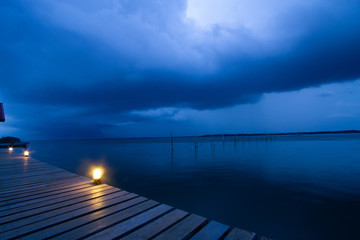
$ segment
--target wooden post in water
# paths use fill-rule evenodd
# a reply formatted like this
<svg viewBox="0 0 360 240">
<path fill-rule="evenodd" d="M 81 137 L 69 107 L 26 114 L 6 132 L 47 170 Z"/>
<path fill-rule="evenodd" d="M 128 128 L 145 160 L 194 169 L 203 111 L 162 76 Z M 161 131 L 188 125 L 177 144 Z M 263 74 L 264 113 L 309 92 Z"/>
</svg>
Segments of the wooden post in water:
<svg viewBox="0 0 360 240">
<path fill-rule="evenodd" d="M 5 116 L 4 112 L 3 103 L 0 103 L 0 122 L 5 122 Z"/>
<path fill-rule="evenodd" d="M 214 147 L 214 135 L 212 135 L 211 142 L 211 147 Z"/>
<path fill-rule="evenodd" d="M 198 145 L 197 136 L 194 136 L 194 146 L 196 152 L 198 149 Z"/>
<path fill-rule="evenodd" d="M 171 138 L 171 149 L 173 153 L 173 140 L 172 131 L 170 135 L 172 136 L 170 136 Z"/>
</svg>

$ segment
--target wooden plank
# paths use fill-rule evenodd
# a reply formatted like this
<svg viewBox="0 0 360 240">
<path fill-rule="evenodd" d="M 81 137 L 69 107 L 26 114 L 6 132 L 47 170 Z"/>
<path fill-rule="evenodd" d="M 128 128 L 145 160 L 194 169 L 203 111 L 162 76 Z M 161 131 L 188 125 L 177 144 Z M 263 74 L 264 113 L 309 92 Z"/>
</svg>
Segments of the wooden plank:
<svg viewBox="0 0 360 240">
<path fill-rule="evenodd" d="M 30 157 L 26 158 L 22 155 L 10 155 L 12 154 L 5 156 L 2 155 L 1 157 L 2 157 L 1 161 L 0 166 L 5 165 L 13 164 L 14 165 L 21 164 L 29 162 L 37 163 L 42 164 L 47 164 L 43 162 Z"/>
<path fill-rule="evenodd" d="M 88 183 L 87 188 L 79 189 L 73 189 L 73 191 L 64 193 L 55 194 L 51 196 L 47 196 L 40 198 L 33 199 L 26 202 L 22 202 L 5 205 L 0 207 L 0 218 L 6 212 L 10 213 L 19 211 L 25 211 L 26 209 L 30 209 L 40 205 L 46 205 L 45 202 L 57 202 L 61 201 L 61 198 L 64 198 L 64 200 L 69 198 L 73 198 L 84 195 L 89 194 L 93 191 L 97 192 L 97 189 L 104 188 L 110 188 L 110 186 L 103 184 L 105 185 L 96 185 L 96 186 L 89 184 Z"/>
<path fill-rule="evenodd" d="M 56 191 L 60 189 L 64 189 L 69 188 L 74 186 L 85 185 L 90 185 L 93 183 L 90 181 L 77 180 L 71 179 L 70 181 L 63 183 L 65 182 L 58 183 L 51 186 L 47 185 L 45 187 L 32 189 L 33 190 L 23 189 L 19 190 L 15 192 L 5 193 L 1 199 L 0 198 L 0 203 L 9 200 L 26 197 L 43 193 L 51 192 Z"/>
<path fill-rule="evenodd" d="M 65 173 L 61 172 L 62 173 L 57 173 L 45 176 L 39 177 L 37 177 L 32 179 L 21 181 L 8 182 L 8 184 L 1 186 L 0 187 L 0 192 L 2 189 L 6 189 L 19 186 L 34 185 L 38 185 L 43 183 L 46 182 L 52 181 L 58 179 L 58 180 L 67 178 L 71 176 L 76 176 L 75 174 L 71 174 L 64 172 Z"/>
<path fill-rule="evenodd" d="M 89 187 L 95 186 L 93 185 L 88 184 L 84 186 L 80 186 L 82 188 L 78 190 L 79 186 L 75 186 L 71 187 L 70 189 L 60 190 L 57 192 L 44 194 L 44 195 L 39 194 L 39 197 L 29 196 L 26 200 L 28 201 L 23 201 L 16 199 L 2 202 L 0 208 L 0 213 L 6 210 L 6 211 L 10 209 L 17 208 L 35 203 L 40 202 L 46 201 L 66 196 L 73 194 L 77 191 L 76 193 L 87 191 L 85 190 Z"/>
<path fill-rule="evenodd" d="M 0 173 L 11 173 L 23 170 L 30 171 L 30 170 L 45 169 L 49 169 L 49 166 L 47 166 L 44 164 L 30 164 L 26 165 L 19 165 L 13 166 L 15 165 L 11 165 L 4 167 L 6 166 L 0 166 Z M 54 168 L 58 168 L 56 167 L 51 167 Z"/>
<path fill-rule="evenodd" d="M 33 192 L 29 191 L 23 191 L 25 192 L 19 191 L 18 193 L 14 193 L 6 195 L 1 199 L 0 204 L 2 204 L 6 202 L 7 201 L 14 201 L 18 200 L 20 201 L 25 198 L 34 197 L 37 195 L 54 193 L 60 190 L 62 190 L 71 189 L 72 187 L 89 186 L 93 185 L 89 182 L 81 181 L 77 181 L 75 182 L 69 182 L 68 184 L 64 185 L 54 185 L 53 187 L 36 189 Z"/>
<path fill-rule="evenodd" d="M 80 185 L 74 185 L 70 187 L 66 188 L 58 189 L 53 189 L 53 191 L 43 192 L 45 193 L 39 193 L 35 195 L 25 196 L 18 198 L 5 200 L 5 201 L 0 202 L 0 210 L 1 212 L 1 207 L 10 205 L 23 202 L 26 202 L 26 204 L 31 200 L 38 199 L 49 196 L 55 196 L 62 193 L 66 193 L 76 191 L 82 189 L 86 189 L 92 185 L 89 184 L 84 184 Z"/>
<path fill-rule="evenodd" d="M 262 236 L 260 239 L 261 240 L 273 240 L 267 237 Z"/>
<path fill-rule="evenodd" d="M 22 155 L 16 155 L 18 156 L 13 155 L 15 156 L 10 156 L 6 157 L 2 156 L 0 166 L 12 165 L 11 164 L 15 166 L 23 164 L 21 165 L 32 163 L 30 164 L 34 163 L 43 164 L 48 164 L 30 157 L 26 158 Z"/>
<path fill-rule="evenodd" d="M 0 172 L 0 176 L 1 174 L 0 180 L 1 180 L 5 177 L 9 177 L 13 176 L 20 175 L 37 172 L 41 171 L 56 170 L 60 170 L 65 171 L 62 169 L 57 168 L 39 167 L 20 167 L 22 168 L 10 169 L 7 170 L 3 169 Z"/>
<path fill-rule="evenodd" d="M 100 192 L 94 196 L 87 196 L 82 199 L 75 199 L 68 201 L 39 208 L 2 218 L 1 221 L 1 232 L 9 231 L 9 230 L 25 226 L 36 222 L 40 222 L 46 220 L 47 224 L 49 224 L 49 220 L 50 218 L 69 213 L 71 212 L 71 216 L 73 217 L 75 212 L 83 208 L 88 207 L 86 211 L 93 211 L 94 205 L 106 202 L 106 204 L 119 203 L 137 197 L 137 194 L 131 194 L 125 191 L 118 191 L 120 190 L 115 188 L 111 188 Z"/>
<path fill-rule="evenodd" d="M 14 167 L 21 166 L 38 165 L 49 165 L 45 163 L 40 161 L 35 160 L 31 158 L 27 160 L 23 159 L 22 160 L 18 159 L 11 159 L 7 161 L 3 159 L 1 159 L 0 168 L 2 169 L 6 167 Z"/>
<path fill-rule="evenodd" d="M 241 229 L 235 228 L 223 239 L 226 240 L 256 240 L 256 238 L 257 238 L 255 233 L 249 232 Z"/>
<path fill-rule="evenodd" d="M 123 240 L 144 239 L 149 239 L 154 237 L 162 232 L 188 215 L 190 215 L 186 212 L 178 209 L 174 209 L 176 210 L 172 211 L 156 220 L 127 235 L 125 237 L 121 238 Z"/>
<path fill-rule="evenodd" d="M 28 185 L 24 186 L 24 185 L 13 187 L 6 189 L 2 189 L 1 192 L 4 196 L 16 195 L 18 193 L 24 193 L 33 191 L 38 190 L 44 188 L 52 188 L 53 186 L 60 185 L 68 184 L 70 182 L 85 182 L 92 183 L 93 181 L 86 178 L 79 176 L 75 175 L 66 178 L 59 181 L 57 179 L 51 180 L 53 181 L 42 182 L 38 184 Z"/>
<path fill-rule="evenodd" d="M 45 169 L 62 169 L 54 166 L 50 166 L 45 164 L 31 163 L 32 164 L 22 165 L 11 165 L 4 167 L 6 166 L 0 166 L 0 172 L 2 173 L 6 172 L 7 173 L 14 173 L 18 171 L 25 170 L 30 171 L 28 170 Z"/>
<path fill-rule="evenodd" d="M 83 225 L 79 227 L 65 233 L 56 236 L 54 239 L 75 239 L 82 238 L 100 231 L 110 226 L 128 219 L 133 219 L 132 217 L 142 212 L 146 211 L 147 212 L 151 210 L 148 210 L 158 205 L 158 203 L 154 201 L 147 201 L 117 213 L 110 215 L 98 220 Z"/>
<path fill-rule="evenodd" d="M 219 239 L 230 229 L 229 226 L 219 223 L 215 221 L 211 221 L 197 233 L 192 237 L 189 239 L 194 240 L 217 240 Z"/>
<path fill-rule="evenodd" d="M 6 164 L 0 164 L 0 169 L 3 170 L 8 169 L 6 170 L 12 169 L 24 167 L 34 167 L 45 166 L 48 164 L 41 162 L 32 160 L 28 160 L 19 162 L 15 162 L 12 160 Z M 3 159 L 0 161 L 3 162 Z M 53 167 L 55 167 L 54 165 Z"/>
<path fill-rule="evenodd" d="M 30 201 L 29 202 L 28 204 L 21 203 L 16 205 L 17 206 L 12 205 L 8 206 L 8 209 L 4 208 L 4 210 L 0 212 L 0 217 L 2 217 L 21 212 L 26 211 L 33 209 L 38 208 L 56 203 L 64 202 L 65 201 L 87 195 L 96 193 L 103 189 L 107 188 L 111 188 L 108 186 L 102 185 L 100 186 L 96 186 L 90 187 L 87 189 L 73 193 L 71 193 L 61 194 L 55 197 L 51 197 L 38 199 Z"/>
<path fill-rule="evenodd" d="M 124 235 L 128 232 L 139 227 L 140 226 L 165 213 L 169 211 L 174 208 L 167 205 L 162 204 L 160 205 L 155 207 L 123 222 L 117 224 L 111 227 L 99 232 L 96 234 L 85 239 L 90 239 L 88 240 L 95 239 L 112 239 L 120 237 Z"/>
<path fill-rule="evenodd" d="M 184 239 L 190 237 L 197 231 L 202 228 L 203 225 L 207 223 L 207 220 L 203 217 L 193 214 L 191 214 L 191 215 L 185 218 L 181 221 L 170 228 L 153 239 L 156 240 L 162 240 L 173 239 L 171 240 Z"/>
<path fill-rule="evenodd" d="M 9 183 L 8 186 L 3 186 L 0 188 L 0 192 L 2 192 L 2 190 L 6 190 L 11 188 L 15 188 L 17 187 L 22 188 L 25 186 L 33 186 L 40 185 L 47 182 L 58 181 L 62 181 L 60 180 L 68 178 L 72 176 L 77 176 L 75 175 L 69 175 L 65 173 L 56 173 L 54 174 L 53 174 L 37 178 L 38 179 L 33 179 L 28 181 L 18 182 Z"/>
<path fill-rule="evenodd" d="M 49 169 L 50 168 L 42 167 L 40 168 L 34 168 L 30 169 L 28 168 L 24 168 L 8 171 L 0 171 L 0 173 L 1 177 L 3 175 L 7 177 L 8 178 L 15 176 L 24 176 L 24 178 L 26 174 L 33 173 L 39 173 L 44 171 L 48 171 Z M 61 169 L 51 168 L 53 170 L 58 170 L 65 171 Z M 1 178 L 0 180 L 1 182 Z"/>
<path fill-rule="evenodd" d="M 14 176 L 1 180 L 0 188 L 9 188 L 9 186 L 17 185 L 26 183 L 35 182 L 39 182 L 40 179 L 46 179 L 49 177 L 48 175 L 52 176 L 56 174 L 61 174 L 65 176 L 70 176 L 67 172 L 63 171 L 55 170 L 47 170 L 49 171 L 45 171 L 38 173 L 29 174 L 28 176 L 22 177 L 14 177 Z"/>
<path fill-rule="evenodd" d="M 53 227 L 65 222 L 70 221 L 85 215 L 90 214 L 100 209 L 113 205 L 114 200 L 111 200 L 111 202 L 107 202 L 101 203 L 103 202 L 95 203 L 87 207 L 81 208 L 58 215 L 34 222 L 29 222 L 25 225 L 11 230 L 0 233 L 0 238 L 17 238 L 23 235 L 27 235 L 48 227 Z M 139 197 L 135 194 L 132 193 L 121 196 L 114 201 L 118 201 L 115 204 L 127 201 L 129 202 L 126 204 L 134 204 L 138 202 L 144 201 L 145 198 Z"/>
<path fill-rule="evenodd" d="M 25 160 L 26 159 L 18 160 L 12 159 L 7 162 L 4 162 L 4 159 L 1 159 L 0 169 L 1 171 L 5 170 L 9 170 L 19 168 L 41 167 L 47 166 L 48 167 L 58 168 L 55 166 L 54 166 L 47 164 L 43 162 L 37 161 L 33 159 L 29 159 Z"/>
<path fill-rule="evenodd" d="M 16 221 L 16 224 L 24 225 L 30 222 L 34 222 L 38 221 L 54 216 L 66 213 L 66 212 L 80 209 L 89 205 L 95 204 L 98 202 L 102 202 L 108 199 L 116 198 L 130 193 L 114 188 L 110 188 L 108 189 L 101 189 L 94 195 L 86 195 L 82 197 L 73 199 L 63 202 L 57 203 L 26 211 L 10 215 L 0 218 L 0 223 L 2 225 Z"/>
<path fill-rule="evenodd" d="M 151 200 L 145 201 L 147 199 L 142 197 L 138 197 L 131 200 L 108 207 L 107 208 L 101 207 L 96 211 L 74 219 L 67 220 L 67 221 L 42 230 L 22 237 L 22 239 L 40 239 L 49 238 L 54 236 L 65 232 L 82 226 L 90 223 L 99 219 L 103 219 L 105 216 L 118 213 L 120 211 L 125 210 L 126 212 L 122 212 L 121 215 L 125 214 L 130 211 L 135 209 L 142 210 L 146 209 L 152 206 L 157 203 Z M 103 220 L 98 223 L 103 224 Z M 134 206 L 131 208 L 129 207 Z"/>
<path fill-rule="evenodd" d="M 8 158 L 2 158 L 1 160 L 0 167 L 3 166 L 13 166 L 22 165 L 26 164 L 31 163 L 46 164 L 44 163 L 36 160 L 32 158 L 25 159 L 24 157 L 11 157 L 11 156 Z"/>
<path fill-rule="evenodd" d="M 3 176 L 0 182 L 0 186 L 6 186 L 9 182 L 13 183 L 20 182 L 25 182 L 38 178 L 39 176 L 56 173 L 60 173 L 69 174 L 67 171 L 59 169 L 48 169 L 38 172 L 22 173 L 18 173 L 11 175 L 3 177 L 5 176 Z"/>
<path fill-rule="evenodd" d="M 24 169 L 29 168 L 27 169 L 35 168 L 44 167 L 48 164 L 42 163 L 31 161 L 25 161 L 27 162 L 16 163 L 12 162 L 8 164 L 1 164 L 0 166 L 0 170 L 3 171 L 7 170 L 8 171 L 20 169 Z M 51 166 L 54 167 L 56 166 Z"/>
<path fill-rule="evenodd" d="M 229 240 L 236 239 L 247 240 L 256 239 L 256 234 L 239 229 L 233 229 L 223 224 L 214 221 L 208 222 L 205 218 L 176 209 L 128 192 L 103 184 L 94 186 L 91 180 L 66 171 L 31 158 L 25 158 L 15 152 L 3 154 L 0 151 L 0 239 L 18 238 L 25 239 L 42 239 L 46 238 L 65 239 L 104 239 L 123 238 L 128 240 L 133 239 L 190 239 L 194 240 L 209 239 L 220 239 Z"/>
</svg>

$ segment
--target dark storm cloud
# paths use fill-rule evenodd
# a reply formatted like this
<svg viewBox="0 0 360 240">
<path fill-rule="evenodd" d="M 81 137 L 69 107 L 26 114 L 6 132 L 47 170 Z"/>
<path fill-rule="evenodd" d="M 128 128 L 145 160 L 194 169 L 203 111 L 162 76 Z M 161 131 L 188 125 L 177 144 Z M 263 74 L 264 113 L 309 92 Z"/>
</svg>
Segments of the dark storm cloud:
<svg viewBox="0 0 360 240">
<path fill-rule="evenodd" d="M 212 109 L 259 101 L 263 93 L 293 90 L 327 83 L 354 80 L 360 77 L 360 4 L 357 0 L 340 3 L 333 1 L 325 1 L 312 8 L 294 8 L 286 14 L 277 16 L 277 26 L 269 40 L 259 39 L 244 27 L 230 28 L 219 25 L 213 26 L 211 30 L 202 32 L 191 23 L 184 20 L 186 1 L 29 1 L 0 1 L 0 47 L 1 101 L 31 104 L 35 106 L 57 106 L 61 108 L 82 108 L 81 115 L 99 118 L 120 118 L 131 121 L 131 111 L 167 107 L 183 107 L 195 109 Z M 295 37 L 289 33 L 300 31 Z M 132 119 L 137 122 L 146 119 Z"/>
</svg>

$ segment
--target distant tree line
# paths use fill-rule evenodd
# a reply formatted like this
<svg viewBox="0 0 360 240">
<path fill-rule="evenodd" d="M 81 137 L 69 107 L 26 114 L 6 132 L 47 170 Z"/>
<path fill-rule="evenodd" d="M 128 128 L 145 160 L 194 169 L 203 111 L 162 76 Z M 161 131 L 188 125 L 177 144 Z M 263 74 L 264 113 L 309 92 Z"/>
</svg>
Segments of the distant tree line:
<svg viewBox="0 0 360 240">
<path fill-rule="evenodd" d="M 0 138 L 0 143 L 17 143 L 22 141 L 20 139 L 15 137 L 7 136 L 8 137 L 4 137 Z"/>
</svg>

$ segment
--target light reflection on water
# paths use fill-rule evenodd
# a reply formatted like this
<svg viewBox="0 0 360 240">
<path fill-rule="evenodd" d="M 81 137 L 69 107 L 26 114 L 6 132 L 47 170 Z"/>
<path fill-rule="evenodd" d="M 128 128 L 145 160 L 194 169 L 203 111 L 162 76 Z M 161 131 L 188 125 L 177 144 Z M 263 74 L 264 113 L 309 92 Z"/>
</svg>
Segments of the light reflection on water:
<svg viewBox="0 0 360 240">
<path fill-rule="evenodd" d="M 134 139 L 67 141 L 44 141 L 31 143 L 32 157 L 86 176 L 91 165 L 103 165 L 106 169 L 106 175 L 102 181 L 124 189 L 153 199 L 230 225 L 244 228 L 277 239 L 338 239 L 357 236 L 358 220 L 360 216 L 360 134 L 355 134 L 331 135 L 278 136 L 271 140 L 263 137 L 242 138 L 226 137 L 224 143 L 222 137 L 214 138 L 198 138 L 198 151 L 195 151 L 194 138 L 174 138 L 174 152 L 172 153 L 169 139 Z"/>
</svg>

